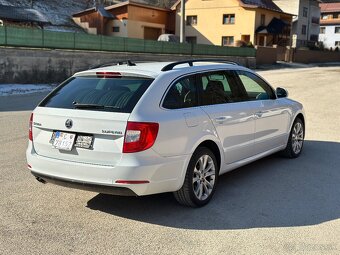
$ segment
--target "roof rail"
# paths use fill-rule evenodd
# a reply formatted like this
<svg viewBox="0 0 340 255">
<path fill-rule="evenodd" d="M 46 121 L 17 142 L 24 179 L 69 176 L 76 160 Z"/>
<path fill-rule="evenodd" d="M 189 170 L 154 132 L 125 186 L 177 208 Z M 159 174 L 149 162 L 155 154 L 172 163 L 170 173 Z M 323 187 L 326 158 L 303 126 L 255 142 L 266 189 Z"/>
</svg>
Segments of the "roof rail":
<svg viewBox="0 0 340 255">
<path fill-rule="evenodd" d="M 212 62 L 228 64 L 237 65 L 239 64 L 235 62 L 222 59 L 190 59 L 192 60 L 187 60 L 175 62 L 169 64 L 165 66 L 160 70 L 162 71 L 166 71 L 173 70 L 174 67 L 181 64 L 188 64 L 189 66 L 193 66 L 193 63 L 196 62 Z"/>
<path fill-rule="evenodd" d="M 127 66 L 136 66 L 136 63 L 131 61 L 132 60 L 120 60 L 122 61 L 110 62 L 101 64 L 92 66 L 90 66 L 88 70 L 94 69 L 97 68 L 110 66 L 115 65 L 120 65 L 127 64 Z"/>
</svg>

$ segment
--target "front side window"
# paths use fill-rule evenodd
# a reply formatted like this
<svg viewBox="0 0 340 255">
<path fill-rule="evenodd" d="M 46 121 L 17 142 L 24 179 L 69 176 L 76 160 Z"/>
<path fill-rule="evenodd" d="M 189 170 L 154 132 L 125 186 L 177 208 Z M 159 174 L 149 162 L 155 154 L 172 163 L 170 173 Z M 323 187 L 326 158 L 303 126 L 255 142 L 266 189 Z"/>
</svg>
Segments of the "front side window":
<svg viewBox="0 0 340 255">
<path fill-rule="evenodd" d="M 191 16 L 187 16 L 186 23 L 186 25 L 190 26 L 194 26 L 197 25 L 197 15 L 193 15 Z"/>
<path fill-rule="evenodd" d="M 243 71 L 238 71 L 239 78 L 241 82 L 244 87 L 248 97 L 248 100 L 263 100 L 274 99 L 276 98 L 275 94 L 273 90 L 269 85 L 256 75 L 249 72 Z"/>
<path fill-rule="evenodd" d="M 201 105 L 209 105 L 229 103 L 238 102 L 248 100 L 245 91 L 239 86 L 238 86 L 236 73 L 232 71 L 219 71 L 217 72 L 213 72 L 200 75 L 199 81 L 201 93 Z"/>
<path fill-rule="evenodd" d="M 340 41 L 335 41 L 335 47 L 340 47 Z"/>
<path fill-rule="evenodd" d="M 325 27 L 320 27 L 320 34 L 325 34 Z"/>
<path fill-rule="evenodd" d="M 224 14 L 223 17 L 223 24 L 235 24 L 235 14 Z"/>
<path fill-rule="evenodd" d="M 335 27 L 335 33 L 340 33 L 340 27 Z"/>
<path fill-rule="evenodd" d="M 195 76 L 188 76 L 177 81 L 172 85 L 171 86 L 166 95 L 163 102 L 163 107 L 167 109 L 176 109 L 192 107 L 197 106 L 197 92 L 196 87 Z"/>
</svg>

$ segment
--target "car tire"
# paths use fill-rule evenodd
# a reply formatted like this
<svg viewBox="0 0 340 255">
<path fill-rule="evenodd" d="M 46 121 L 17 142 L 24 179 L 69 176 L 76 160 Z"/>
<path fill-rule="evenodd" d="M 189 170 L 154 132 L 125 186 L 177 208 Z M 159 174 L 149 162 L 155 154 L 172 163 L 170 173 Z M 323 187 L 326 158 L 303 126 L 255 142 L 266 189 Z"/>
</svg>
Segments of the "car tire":
<svg viewBox="0 0 340 255">
<path fill-rule="evenodd" d="M 218 178 L 218 172 L 219 172 L 216 158 L 212 151 L 205 147 L 199 147 L 193 154 L 188 166 L 185 178 L 183 185 L 180 190 L 174 192 L 174 196 L 179 203 L 186 206 L 195 207 L 200 207 L 206 205 L 210 200 L 215 192 Z"/>
<path fill-rule="evenodd" d="M 296 118 L 294 122 L 291 130 L 290 133 L 286 148 L 282 151 L 282 155 L 288 158 L 295 158 L 299 157 L 302 151 L 304 140 L 305 133 L 305 129 L 303 121 L 299 118 Z"/>
</svg>

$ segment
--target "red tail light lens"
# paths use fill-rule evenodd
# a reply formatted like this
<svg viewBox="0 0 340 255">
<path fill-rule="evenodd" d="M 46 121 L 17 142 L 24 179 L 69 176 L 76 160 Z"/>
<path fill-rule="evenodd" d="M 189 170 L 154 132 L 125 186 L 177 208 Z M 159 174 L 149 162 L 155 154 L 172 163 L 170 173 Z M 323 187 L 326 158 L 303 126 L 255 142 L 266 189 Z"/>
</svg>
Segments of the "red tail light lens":
<svg viewBox="0 0 340 255">
<path fill-rule="evenodd" d="M 123 153 L 130 153 L 143 151 L 152 147 L 156 139 L 158 132 L 159 128 L 159 124 L 157 123 L 139 122 L 128 122 L 127 125 L 124 141 L 123 149 Z"/>
<path fill-rule="evenodd" d="M 29 140 L 32 141 L 33 141 L 33 135 L 32 131 L 33 121 L 33 114 L 32 112 L 30 117 L 29 124 Z"/>
</svg>

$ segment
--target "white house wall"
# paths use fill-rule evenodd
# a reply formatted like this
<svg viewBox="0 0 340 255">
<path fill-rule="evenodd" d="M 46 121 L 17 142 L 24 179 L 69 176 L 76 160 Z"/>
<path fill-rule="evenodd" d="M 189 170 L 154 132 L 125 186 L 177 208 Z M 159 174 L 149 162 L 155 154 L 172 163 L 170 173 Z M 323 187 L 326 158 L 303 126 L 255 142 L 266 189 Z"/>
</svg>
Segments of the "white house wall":
<svg viewBox="0 0 340 255">
<path fill-rule="evenodd" d="M 334 49 L 335 47 L 335 41 L 340 41 L 340 33 L 336 34 L 335 33 L 335 27 L 340 27 L 340 23 L 339 25 L 332 25 L 322 26 L 320 27 L 325 27 L 325 33 L 319 35 L 319 41 L 323 42 L 325 48 L 330 48 Z"/>
</svg>

